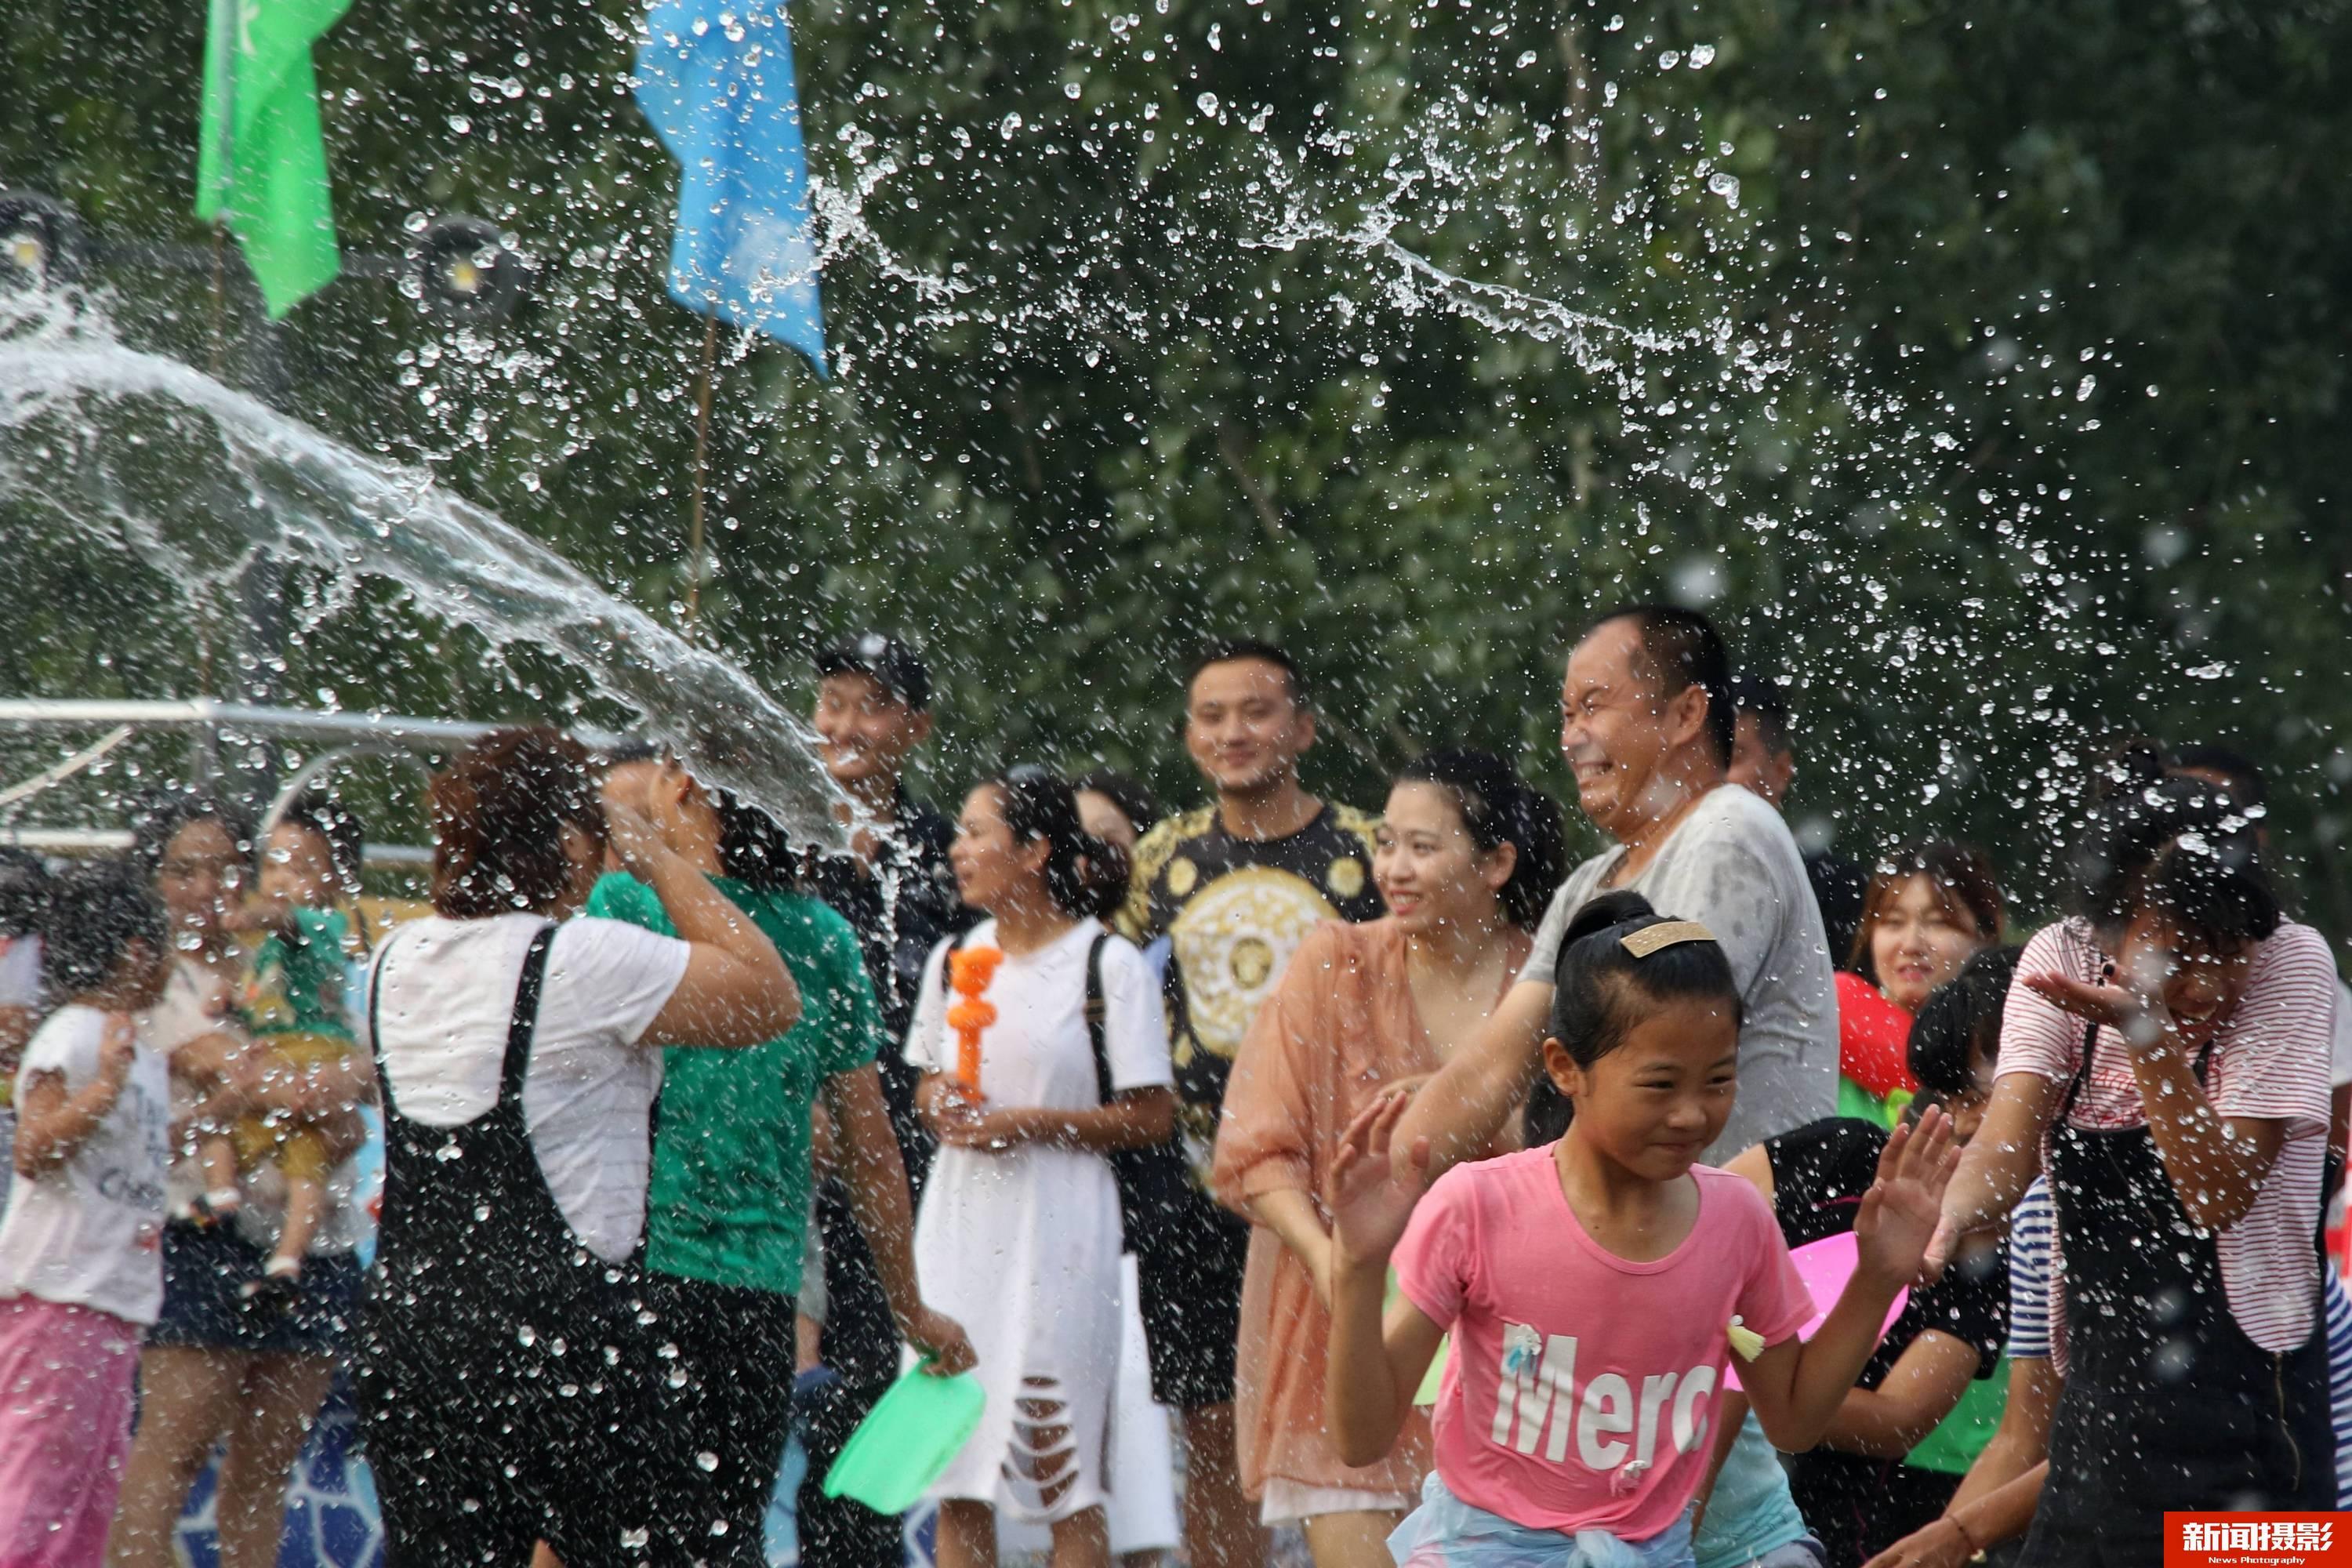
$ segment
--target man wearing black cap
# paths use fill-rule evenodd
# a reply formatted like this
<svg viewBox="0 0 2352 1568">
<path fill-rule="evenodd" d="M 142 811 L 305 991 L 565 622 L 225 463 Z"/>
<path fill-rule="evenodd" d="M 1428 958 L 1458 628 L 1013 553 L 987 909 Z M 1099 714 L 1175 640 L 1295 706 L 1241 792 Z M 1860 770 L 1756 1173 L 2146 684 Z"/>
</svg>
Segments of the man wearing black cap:
<svg viewBox="0 0 2352 1568">
<path fill-rule="evenodd" d="M 942 814 L 908 797 L 901 784 L 907 759 L 931 733 L 930 676 L 919 657 L 898 638 L 871 631 L 821 651 L 814 661 L 820 682 L 812 719 L 824 766 L 849 799 L 838 811 L 852 837 L 851 852 L 815 862 L 809 889 L 845 918 L 856 931 L 890 1038 L 904 1039 L 929 952 L 941 937 L 973 919 L 960 904 L 947 855 L 955 827 Z M 841 1181 L 831 1178 L 818 1187 L 817 1211 L 824 1248 L 827 1310 L 820 1345 L 827 1377 L 803 1391 L 798 1416 L 810 1465 L 797 1500 L 802 1563 L 807 1568 L 865 1568 L 900 1561 L 900 1522 L 848 1500 L 824 1497 L 821 1483 L 841 1447 L 898 1372 L 898 1342 L 888 1304 Z M 891 1120 L 917 1198 L 935 1147 L 914 1112 L 915 1078 L 893 1049 L 878 1062 Z"/>
</svg>

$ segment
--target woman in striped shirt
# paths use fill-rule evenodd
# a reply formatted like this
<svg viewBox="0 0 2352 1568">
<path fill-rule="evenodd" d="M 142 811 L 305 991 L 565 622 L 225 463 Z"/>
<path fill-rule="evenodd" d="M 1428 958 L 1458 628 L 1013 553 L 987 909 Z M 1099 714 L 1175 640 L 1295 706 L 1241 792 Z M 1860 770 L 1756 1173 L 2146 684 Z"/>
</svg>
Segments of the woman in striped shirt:
<svg viewBox="0 0 2352 1568">
<path fill-rule="evenodd" d="M 1945 1239 L 1997 1222 L 2041 1168 L 2051 1175 L 2065 1310 L 2053 1320 L 2053 1363 L 2069 1373 L 2051 1428 L 2051 1472 L 2021 1563 L 2142 1564 L 2159 1560 L 2164 1510 L 2330 1509 L 2336 1500 L 2316 1242 L 2335 996 L 2333 963 L 2324 938 L 2284 917 L 2262 871 L 2252 822 L 2208 784 L 2165 776 L 2153 755 L 2129 755 L 2113 765 L 2078 853 L 2083 913 L 2041 932 L 2028 946 L 2007 1008 L 1995 1100 L 1945 1203 Z"/>
<path fill-rule="evenodd" d="M 2022 1535 L 2032 1523 L 2045 1477 L 2051 1417 L 2063 1379 L 2052 1363 L 2052 1255 L 2055 1221 L 2047 1180 L 2037 1177 L 2011 1217 L 2007 1247 L 2010 1295 L 2009 1387 L 2000 1426 L 1965 1478 L 1944 1514 L 1871 1560 L 1864 1568 L 1959 1568 L 1992 1546 Z M 2333 1268 L 2321 1270 L 2323 1321 L 2326 1342 L 2337 1510 L 2352 1509 L 2352 1298 Z"/>
</svg>

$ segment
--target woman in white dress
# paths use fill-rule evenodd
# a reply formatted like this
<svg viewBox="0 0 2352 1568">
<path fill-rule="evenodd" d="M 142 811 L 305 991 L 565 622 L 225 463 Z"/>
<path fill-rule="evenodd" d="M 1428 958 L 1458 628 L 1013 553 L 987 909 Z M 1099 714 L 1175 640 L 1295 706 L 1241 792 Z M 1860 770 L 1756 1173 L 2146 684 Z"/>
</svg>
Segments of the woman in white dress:
<svg viewBox="0 0 2352 1568">
<path fill-rule="evenodd" d="M 1124 857 L 1083 831 L 1071 786 L 1045 770 L 1023 767 L 974 790 L 964 805 L 951 857 L 962 900 L 992 918 L 931 954 L 907 1044 L 906 1059 L 923 1070 L 917 1107 L 942 1144 L 917 1219 L 916 1257 L 927 1300 L 965 1323 L 989 1398 L 977 1431 L 931 1490 L 940 1502 L 940 1568 L 993 1568 L 997 1512 L 1050 1526 L 1054 1568 L 1105 1568 L 1109 1557 L 1104 1514 L 1121 1321 L 1121 1217 L 1108 1152 L 1165 1142 L 1172 1126 L 1171 1071 L 1159 989 L 1141 953 L 1100 923 L 1124 893 Z M 976 995 L 950 991 L 950 947 L 961 954 L 1001 955 Z M 1087 1013 L 1090 967 L 1097 973 L 1110 1097 L 1099 1092 Z M 977 1027 L 977 1057 L 961 1047 L 955 1021 Z"/>
</svg>

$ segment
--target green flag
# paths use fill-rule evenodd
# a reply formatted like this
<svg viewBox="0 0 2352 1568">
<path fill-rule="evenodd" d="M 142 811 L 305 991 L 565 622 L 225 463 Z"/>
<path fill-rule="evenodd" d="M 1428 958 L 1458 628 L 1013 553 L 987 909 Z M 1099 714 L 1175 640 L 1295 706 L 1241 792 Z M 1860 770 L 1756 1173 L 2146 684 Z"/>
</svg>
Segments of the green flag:
<svg viewBox="0 0 2352 1568">
<path fill-rule="evenodd" d="M 351 0 L 210 0 L 195 215 L 205 220 L 224 219 L 241 242 L 270 316 L 277 319 L 338 274 L 340 265 L 329 195 L 328 175 L 310 47 L 341 16 Z"/>
</svg>

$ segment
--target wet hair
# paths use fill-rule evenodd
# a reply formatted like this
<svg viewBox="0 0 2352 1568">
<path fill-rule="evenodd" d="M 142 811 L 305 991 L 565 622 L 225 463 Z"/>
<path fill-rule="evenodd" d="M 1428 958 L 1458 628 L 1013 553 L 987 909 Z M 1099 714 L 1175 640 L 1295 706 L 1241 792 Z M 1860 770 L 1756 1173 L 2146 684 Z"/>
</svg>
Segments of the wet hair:
<svg viewBox="0 0 2352 1568">
<path fill-rule="evenodd" d="M 1720 944 L 1712 941 L 1678 942 L 1637 959 L 1622 944 L 1626 936 L 1666 921 L 1638 891 L 1621 889 L 1600 894 L 1583 905 L 1567 925 L 1556 965 L 1549 1031 L 1580 1068 L 1588 1068 L 1619 1047 L 1646 1008 L 1675 1001 L 1700 1000 L 1729 1007 L 1736 1024 L 1745 1013 L 1737 981 Z M 1572 1103 L 1539 1073 L 1522 1117 L 1528 1144 L 1557 1141 L 1572 1119 Z"/>
<path fill-rule="evenodd" d="M 572 826 L 600 851 L 607 838 L 589 754 L 579 742 L 550 727 L 494 730 L 473 742 L 432 780 L 426 802 L 435 839 L 433 900 L 436 912 L 452 919 L 478 919 L 519 910 L 543 911 L 562 897 L 573 879 L 572 865 L 563 851 L 562 829 Z"/>
<path fill-rule="evenodd" d="M 1516 864 L 1499 896 L 1506 917 L 1524 930 L 1538 925 L 1555 889 L 1565 876 L 1567 858 L 1564 817 L 1558 804 L 1528 784 L 1498 755 L 1476 749 L 1456 748 L 1429 751 L 1397 772 L 1394 783 L 1421 782 L 1441 786 L 1453 800 L 1472 842 L 1481 855 L 1490 853 L 1507 842 L 1517 851 Z"/>
<path fill-rule="evenodd" d="M 765 810 L 743 801 L 730 790 L 720 788 L 710 791 L 719 830 L 719 855 L 722 874 L 766 892 L 794 892 L 802 887 L 803 865 L 783 826 Z"/>
<path fill-rule="evenodd" d="M 1907 1043 L 1907 1064 L 1924 1101 L 1931 1097 L 1939 1101 L 1976 1092 L 1978 1066 L 1998 1058 L 2003 1012 L 2022 949 L 2011 945 L 1984 948 L 1969 957 L 1952 979 L 1930 993 L 1913 1022 Z"/>
<path fill-rule="evenodd" d="M 1728 767 L 1734 749 L 1737 716 L 1727 646 L 1710 619 L 1699 612 L 1677 605 L 1637 604 L 1617 607 L 1593 620 L 1585 631 L 1586 637 L 1616 620 L 1633 620 L 1639 636 L 1640 656 L 1634 660 L 1635 673 L 1654 681 L 1661 696 L 1670 700 L 1687 688 L 1698 687 L 1707 698 L 1706 733 L 1717 765 Z"/>
<path fill-rule="evenodd" d="M 2222 745 L 2194 744 L 2177 748 L 2170 760 L 2170 772 L 2192 770 L 2221 775 L 2232 799 L 2244 807 L 2267 807 L 2267 784 L 2260 766 L 2245 754 Z"/>
<path fill-rule="evenodd" d="M 1119 907 L 1126 895 L 1129 868 L 1125 855 L 1115 846 L 1084 832 L 1073 786 L 1059 774 L 1041 766 L 1022 764 L 988 782 L 998 796 L 1001 813 L 1015 843 L 1043 838 L 1050 849 L 1044 875 L 1046 890 L 1057 907 L 1073 917 L 1106 917 Z"/>
<path fill-rule="evenodd" d="M 2162 752 L 2150 743 L 2137 741 L 2121 747 L 2095 774 L 2090 812 L 2073 854 L 2076 910 L 2101 933 L 2114 937 L 2142 914 L 2153 914 L 2175 930 L 2224 947 L 2269 938 L 2285 916 L 2261 860 L 2255 818 L 2241 797 L 2200 780 L 2169 773 Z"/>
<path fill-rule="evenodd" d="M 1984 941 L 1998 943 L 2005 931 L 2005 903 L 1988 857 L 1972 846 L 1947 840 L 1928 840 L 1904 845 L 1886 854 L 1872 869 L 1846 967 L 1875 985 L 1880 984 L 1871 952 L 1871 939 L 1876 923 L 1883 918 L 1909 880 L 1921 877 L 1927 879 L 1945 911 L 1955 916 L 1966 915 Z"/>
<path fill-rule="evenodd" d="M 145 796 L 132 808 L 130 858 L 151 878 L 156 875 L 173 840 L 189 825 L 205 821 L 215 821 L 226 832 L 239 858 L 249 868 L 257 852 L 257 837 L 252 818 L 239 807 L 204 790 L 185 786 L 166 788 Z"/>
<path fill-rule="evenodd" d="M 667 752 L 661 744 L 649 739 L 633 736 L 620 738 L 596 754 L 594 760 L 595 765 L 602 771 L 647 762 L 660 762 L 666 757 Z"/>
<path fill-rule="evenodd" d="M 40 934 L 44 928 L 48 906 L 51 879 L 44 862 L 35 853 L 12 846 L 0 846 L 0 937 L 16 938 Z"/>
<path fill-rule="evenodd" d="M 1203 670 L 1216 664 L 1254 659 L 1272 664 L 1284 672 L 1292 702 L 1302 709 L 1308 705 L 1307 687 L 1297 663 L 1284 647 L 1266 640 L 1238 637 L 1216 639 L 1202 646 L 1195 655 L 1186 673 L 1185 687 L 1187 693 Z"/>
<path fill-rule="evenodd" d="M 1768 753 L 1777 755 L 1792 752 L 1790 710 L 1779 682 L 1752 675 L 1741 675 L 1733 683 L 1734 724 L 1740 714 L 1752 715 L 1757 721 L 1759 739 Z"/>
<path fill-rule="evenodd" d="M 362 868 L 364 836 L 361 821 L 335 797 L 310 791 L 294 799 L 278 817 L 277 826 L 297 826 L 320 837 L 327 845 L 333 870 L 345 888 L 358 888 Z"/>
<path fill-rule="evenodd" d="M 1076 779 L 1072 786 L 1075 791 L 1097 793 L 1105 796 L 1132 824 L 1139 835 L 1150 831 L 1165 815 L 1156 797 L 1145 784 L 1127 774 L 1111 769 L 1097 769 Z"/>
<path fill-rule="evenodd" d="M 52 879 L 42 951 L 42 974 L 45 990 L 53 1000 L 65 1000 L 97 990 L 114 978 L 124 956 L 136 944 L 145 944 L 159 962 L 167 951 L 166 916 L 152 887 L 152 874 L 137 861 L 122 857 L 72 865 Z"/>
</svg>

